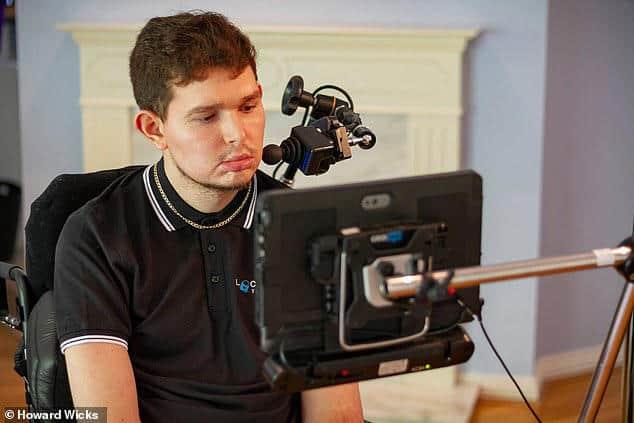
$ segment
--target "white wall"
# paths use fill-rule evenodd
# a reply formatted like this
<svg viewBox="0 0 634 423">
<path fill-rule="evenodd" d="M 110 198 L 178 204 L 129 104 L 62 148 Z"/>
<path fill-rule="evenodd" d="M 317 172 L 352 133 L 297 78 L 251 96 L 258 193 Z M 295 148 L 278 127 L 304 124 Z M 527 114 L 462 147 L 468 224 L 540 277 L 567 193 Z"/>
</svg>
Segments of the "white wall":
<svg viewBox="0 0 634 423">
<path fill-rule="evenodd" d="M 194 8 L 212 8 L 226 14 L 242 25 L 375 26 L 379 27 L 446 28 L 465 27 L 483 29 L 483 34 L 471 47 L 466 66 L 466 98 L 465 105 L 464 166 L 480 172 L 484 178 L 483 263 L 538 256 L 539 247 L 541 199 L 547 9 L 546 1 L 527 0 L 508 2 L 492 0 L 371 1 L 357 2 L 322 1 L 256 2 L 219 1 L 211 3 L 198 0 L 176 2 L 164 0 L 143 2 L 80 0 L 53 2 L 23 0 L 18 3 L 18 25 L 20 104 L 25 206 L 29 204 L 57 173 L 81 170 L 78 51 L 69 35 L 55 30 L 54 25 L 60 22 L 141 22 L 152 16 Z M 485 300 L 484 317 L 492 337 L 515 373 L 529 375 L 534 371 L 537 307 L 536 300 L 537 286 L 534 280 L 484 287 L 481 292 Z M 475 325 L 469 328 L 478 348 L 468 367 L 479 372 L 502 373 Z"/>
</svg>

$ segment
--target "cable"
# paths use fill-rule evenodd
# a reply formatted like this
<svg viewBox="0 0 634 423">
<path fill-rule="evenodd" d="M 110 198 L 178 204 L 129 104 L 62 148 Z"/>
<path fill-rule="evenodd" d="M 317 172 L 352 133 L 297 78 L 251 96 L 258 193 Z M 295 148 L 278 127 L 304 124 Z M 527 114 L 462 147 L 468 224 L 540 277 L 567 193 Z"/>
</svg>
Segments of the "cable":
<svg viewBox="0 0 634 423">
<path fill-rule="evenodd" d="M 272 178 L 275 179 L 276 179 L 276 175 L 278 171 L 284 162 L 282 161 L 280 161 L 274 170 L 272 174 Z"/>
<path fill-rule="evenodd" d="M 354 111 L 354 104 L 352 99 L 348 93 L 343 89 L 334 85 L 333 85 L 327 84 L 329 85 L 323 85 L 317 88 L 312 94 L 314 97 L 319 92 L 323 90 L 330 89 L 337 91 L 343 94 L 346 98 L 349 103 L 351 112 L 352 111 Z"/>
<path fill-rule="evenodd" d="M 494 353 L 502 365 L 507 374 L 510 378 L 520 394 L 524 402 L 537 421 L 537 422 L 542 423 L 542 421 L 530 404 L 524 394 L 519 385 L 513 376 L 503 360 L 494 346 L 482 322 L 481 313 L 475 313 L 459 298 L 457 298 L 457 301 L 471 316 L 476 318 L 482 330 L 485 337 Z"/>
<path fill-rule="evenodd" d="M 339 92 L 344 95 L 349 103 L 351 111 L 354 111 L 354 104 L 352 99 L 350 95 L 343 89 L 334 85 L 322 85 L 312 92 L 312 95 L 315 96 L 321 91 L 328 89 L 331 89 Z M 309 113 L 309 107 L 306 107 L 302 120 L 301 125 L 306 126 L 307 119 Z M 311 105 L 310 109 L 312 109 Z"/>
<path fill-rule="evenodd" d="M 452 330 L 461 324 L 464 320 L 464 314 L 468 312 L 464 309 L 463 309 L 458 320 L 443 328 L 438 329 L 431 331 L 431 330 L 426 334 L 427 336 L 443 334 L 448 332 Z"/>
<path fill-rule="evenodd" d="M 309 107 L 306 107 L 305 110 L 301 123 L 301 126 L 306 126 L 306 122 L 308 117 Z"/>
</svg>

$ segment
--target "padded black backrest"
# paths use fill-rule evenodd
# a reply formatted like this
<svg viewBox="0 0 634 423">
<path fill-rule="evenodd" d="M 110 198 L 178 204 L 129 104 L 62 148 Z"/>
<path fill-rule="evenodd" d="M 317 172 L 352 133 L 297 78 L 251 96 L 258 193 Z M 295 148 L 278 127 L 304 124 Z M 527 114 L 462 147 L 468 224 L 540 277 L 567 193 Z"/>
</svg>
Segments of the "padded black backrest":
<svg viewBox="0 0 634 423">
<path fill-rule="evenodd" d="M 87 202 L 104 191 L 107 186 L 120 177 L 141 168 L 143 166 L 130 166 L 124 168 L 81 174 L 62 174 L 55 178 L 38 198 L 31 204 L 31 212 L 25 228 L 26 262 L 26 269 L 30 279 L 32 295 L 31 304 L 35 304 L 43 293 L 53 288 L 55 250 L 58 238 L 68 217 Z"/>
</svg>

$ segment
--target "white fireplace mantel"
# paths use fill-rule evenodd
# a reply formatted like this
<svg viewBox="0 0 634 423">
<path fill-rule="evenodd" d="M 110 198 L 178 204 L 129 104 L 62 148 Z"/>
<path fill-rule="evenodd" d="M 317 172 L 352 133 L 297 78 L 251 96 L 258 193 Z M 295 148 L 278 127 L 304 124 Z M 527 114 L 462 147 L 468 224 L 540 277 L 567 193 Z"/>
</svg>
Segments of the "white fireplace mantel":
<svg viewBox="0 0 634 423">
<path fill-rule="evenodd" d="M 334 84 L 345 88 L 353 97 L 357 110 L 363 114 L 402 115 L 406 120 L 406 136 L 408 174 L 421 174 L 458 169 L 460 161 L 460 138 L 462 107 L 462 77 L 463 53 L 469 41 L 478 35 L 478 30 L 394 30 L 365 28 L 361 29 L 262 27 L 247 27 L 246 31 L 258 50 L 258 76 L 263 85 L 265 110 L 279 113 L 281 95 L 290 76 L 298 74 L 304 78 L 306 89 L 313 89 L 322 84 Z M 116 25 L 64 23 L 57 28 L 70 33 L 79 46 L 80 68 L 80 96 L 83 130 L 83 164 L 86 171 L 124 166 L 139 160 L 134 157 L 132 117 L 136 109 L 128 74 L 128 57 L 141 25 Z"/>
</svg>

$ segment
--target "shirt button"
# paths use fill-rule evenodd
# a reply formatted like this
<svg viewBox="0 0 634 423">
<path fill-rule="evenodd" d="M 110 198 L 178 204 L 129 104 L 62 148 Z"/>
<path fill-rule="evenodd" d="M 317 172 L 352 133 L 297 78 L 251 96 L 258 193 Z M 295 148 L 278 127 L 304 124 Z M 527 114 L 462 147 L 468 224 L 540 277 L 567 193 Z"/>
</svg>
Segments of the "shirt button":
<svg viewBox="0 0 634 423">
<path fill-rule="evenodd" d="M 213 275 L 210 280 L 211 280 L 212 283 L 218 283 L 222 281 L 222 276 L 220 275 Z"/>
<path fill-rule="evenodd" d="M 207 250 L 210 253 L 215 253 L 216 249 L 216 248 L 215 244 L 211 243 L 208 243 Z"/>
</svg>

